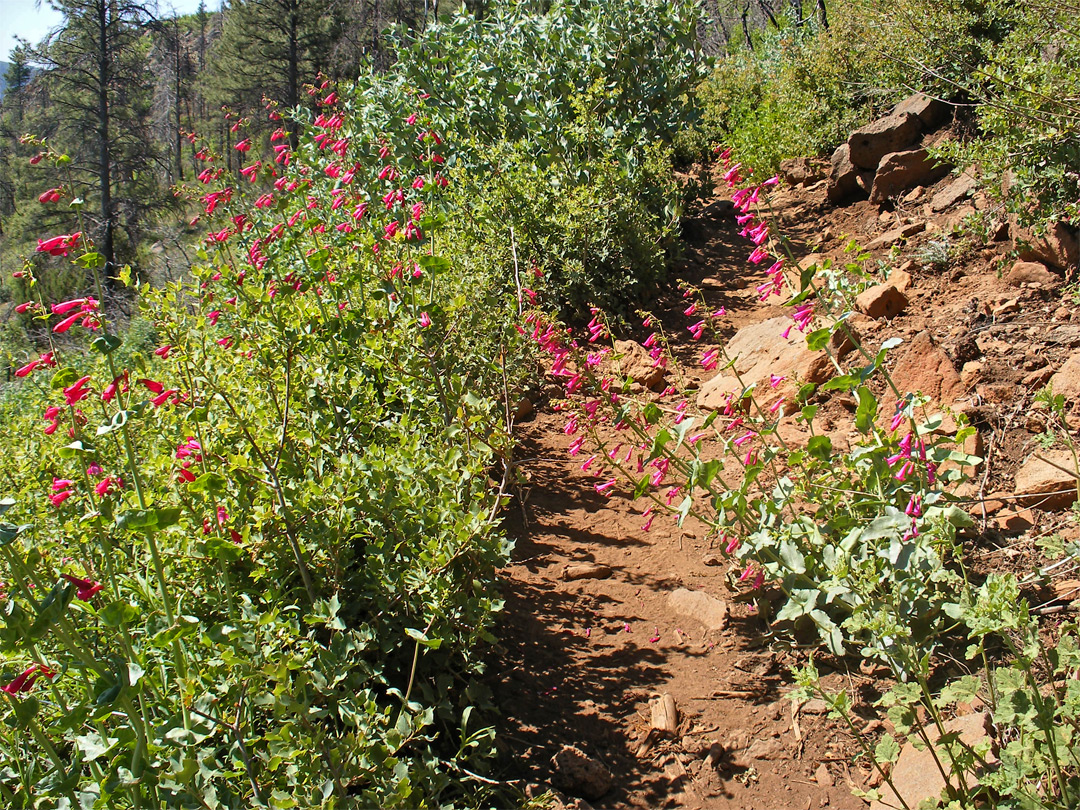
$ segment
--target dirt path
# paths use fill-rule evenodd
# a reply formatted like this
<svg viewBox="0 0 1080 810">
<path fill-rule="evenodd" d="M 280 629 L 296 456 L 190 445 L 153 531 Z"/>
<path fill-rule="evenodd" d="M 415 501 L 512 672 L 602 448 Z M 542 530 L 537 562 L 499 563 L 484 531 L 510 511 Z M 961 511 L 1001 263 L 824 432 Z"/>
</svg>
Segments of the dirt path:
<svg viewBox="0 0 1080 810">
<path fill-rule="evenodd" d="M 812 704 L 793 715 L 788 668 L 795 658 L 761 644 L 767 628 L 749 603 L 737 601 L 700 527 L 657 518 L 648 532 L 642 530 L 641 506 L 620 493 L 606 499 L 594 491 L 595 478 L 566 452 L 572 438 L 561 433 L 565 418 L 542 405 L 524 429 L 519 453 L 530 480 L 522 503 L 511 510 L 507 530 L 517 543 L 513 563 L 504 571 L 506 606 L 493 690 L 506 715 L 501 735 L 513 773 L 535 795 L 553 785 L 598 807 L 770 808 L 800 810 L 827 806 L 843 810 L 865 806 L 851 794 L 850 785 L 865 786 L 866 772 L 852 765 L 851 741 Z M 781 308 L 758 303 L 754 288 L 762 279 L 744 271 L 747 250 L 726 204 L 717 196 L 687 226 L 687 254 L 674 275 L 701 286 L 710 308 L 727 307 L 733 329 L 780 314 Z M 696 360 L 707 346 L 690 341 L 680 296 L 669 291 L 653 306 L 689 374 L 702 374 Z M 553 767 L 551 759 L 563 746 L 573 746 L 611 771 L 611 783 Z M 649 735 L 651 703 L 664 693 L 673 697 L 680 715 L 674 736 Z M 798 216 L 812 218 L 815 208 L 798 199 Z M 701 600 L 687 608 L 672 599 Z M 580 799 L 568 798 L 567 806 L 582 806 Z"/>
</svg>

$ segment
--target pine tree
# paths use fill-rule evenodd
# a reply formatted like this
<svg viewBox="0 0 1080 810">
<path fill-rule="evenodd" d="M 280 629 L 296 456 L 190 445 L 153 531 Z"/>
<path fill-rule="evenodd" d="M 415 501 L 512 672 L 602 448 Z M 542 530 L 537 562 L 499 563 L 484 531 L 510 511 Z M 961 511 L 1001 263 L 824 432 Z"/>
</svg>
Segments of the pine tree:
<svg viewBox="0 0 1080 810">
<path fill-rule="evenodd" d="M 334 45 L 343 28 L 340 5 L 332 0 L 234 0 L 224 11 L 222 34 L 210 50 L 207 70 L 203 78 L 205 95 L 214 103 L 259 122 L 264 97 L 276 102 L 284 110 L 294 109 L 304 101 L 303 84 L 314 82 L 319 72 L 328 70 Z"/>
<path fill-rule="evenodd" d="M 132 255 L 148 212 L 162 203 L 157 176 L 159 172 L 157 149 L 150 133 L 151 86 L 147 60 L 150 43 L 145 29 L 149 19 L 144 7 L 131 0 L 52 0 L 53 6 L 64 15 L 63 24 L 33 55 L 46 68 L 42 79 L 47 83 L 55 116 L 55 129 L 50 138 L 56 147 L 70 155 L 73 190 L 88 202 L 84 209 L 98 250 L 104 258 L 107 276 L 117 267 L 118 253 L 127 258 Z"/>
</svg>

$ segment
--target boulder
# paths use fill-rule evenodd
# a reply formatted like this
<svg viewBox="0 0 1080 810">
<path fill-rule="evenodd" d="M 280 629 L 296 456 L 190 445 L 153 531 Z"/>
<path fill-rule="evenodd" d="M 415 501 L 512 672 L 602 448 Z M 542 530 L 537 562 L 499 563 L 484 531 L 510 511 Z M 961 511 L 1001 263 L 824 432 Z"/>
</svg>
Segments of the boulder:
<svg viewBox="0 0 1080 810">
<path fill-rule="evenodd" d="M 1025 261 L 1039 261 L 1050 266 L 1066 270 L 1077 268 L 1080 257 L 1080 247 L 1076 233 L 1065 224 L 1058 222 L 1041 235 L 1037 235 L 1030 229 L 1019 226 L 1013 216 L 1011 223 L 1011 228 L 1014 240 L 1017 246 L 1019 259 Z"/>
<path fill-rule="evenodd" d="M 1067 402 L 1074 402 L 1080 398 L 1080 354 L 1072 354 L 1065 362 L 1048 380 L 1054 394 L 1060 394 L 1064 396 Z"/>
<path fill-rule="evenodd" d="M 1028 458 L 1016 473 L 1014 492 L 1018 502 L 1022 505 L 1050 511 L 1064 509 L 1077 500 L 1076 477 L 1070 474 L 1067 470 L 1075 470 L 1076 466 L 1070 453 L 1059 451 L 1036 454 Z"/>
<path fill-rule="evenodd" d="M 743 384 L 754 385 L 759 404 L 766 408 L 782 397 L 789 397 L 797 390 L 798 384 L 807 382 L 822 383 L 836 373 L 825 352 L 811 352 L 806 346 L 805 335 L 792 328 L 785 339 L 782 335 L 793 323 L 790 317 L 782 316 L 744 327 L 733 336 L 726 347 L 727 355 L 736 359 L 732 368 L 725 369 L 701 386 L 697 400 L 699 407 L 712 410 L 723 408 L 732 397 L 737 397 L 743 392 Z M 850 349 L 851 343 L 841 329 L 833 337 L 834 352 L 839 356 Z M 774 389 L 770 384 L 772 374 L 787 378 Z"/>
<path fill-rule="evenodd" d="M 895 113 L 875 121 L 853 132 L 848 139 L 849 159 L 854 166 L 862 170 L 875 171 L 881 160 L 885 155 L 907 149 L 918 141 L 922 131 L 922 125 L 917 115 L 906 111 Z"/>
<path fill-rule="evenodd" d="M 882 801 L 871 802 L 870 810 L 894 810 L 899 807 L 918 808 L 923 801 L 938 799 L 947 785 L 935 760 L 934 753 L 924 746 L 917 747 L 909 741 L 903 747 L 890 775 L 892 781 L 900 795 L 886 782 L 881 785 Z M 968 714 L 945 721 L 944 728 L 947 734 L 955 734 L 961 742 L 972 748 L 987 749 L 992 727 L 988 713 Z M 949 769 L 947 750 L 942 746 L 935 751 L 948 773 Z M 940 736 L 936 727 L 932 725 L 925 729 L 931 740 L 937 741 Z M 972 786 L 978 781 L 975 773 L 963 777 L 967 785 Z M 994 754 L 988 749 L 984 755 L 989 762 L 994 760 Z M 950 780 L 956 780 L 957 776 L 950 774 Z"/>
<path fill-rule="evenodd" d="M 852 198 L 864 196 L 865 177 L 860 185 L 861 176 L 868 173 L 851 163 L 849 145 L 845 143 L 836 149 L 830 159 L 830 166 L 827 181 L 826 191 L 828 200 L 835 204 L 842 203 Z"/>
<path fill-rule="evenodd" d="M 648 351 L 634 340 L 615 340 L 614 347 L 618 358 L 615 362 L 623 375 L 647 388 L 657 388 L 664 382 L 665 370 L 662 366 L 656 366 Z"/>
<path fill-rule="evenodd" d="M 921 93 L 916 93 L 901 102 L 894 108 L 893 113 L 898 114 L 910 113 L 917 116 L 926 132 L 931 132 L 937 129 L 948 121 L 952 114 L 952 107 L 948 103 Z"/>
<path fill-rule="evenodd" d="M 1063 278 L 1052 272 L 1043 264 L 1039 262 L 1023 261 L 1016 261 L 1010 270 L 1005 279 L 1010 286 L 1017 287 L 1028 284 L 1047 289 L 1052 289 L 1063 283 Z"/>
<path fill-rule="evenodd" d="M 930 207 L 933 212 L 940 212 L 954 205 L 961 200 L 971 195 L 978 185 L 974 177 L 966 173 L 959 176 L 932 197 Z"/>
<path fill-rule="evenodd" d="M 891 318 L 896 317 L 908 307 L 908 298 L 892 284 L 886 283 L 869 288 L 858 295 L 855 302 L 857 310 L 874 319 Z"/>
<path fill-rule="evenodd" d="M 886 202 L 903 191 L 918 185 L 927 185 L 946 175 L 952 168 L 946 164 L 937 164 L 926 149 L 892 152 L 882 157 L 875 174 L 870 196 L 871 202 L 878 204 Z"/>
<path fill-rule="evenodd" d="M 928 331 L 922 331 L 913 338 L 902 356 L 891 370 L 893 380 L 902 392 L 921 392 L 940 405 L 948 405 L 964 394 L 964 387 L 951 359 L 942 347 L 935 343 Z M 887 403 L 880 409 L 881 413 L 893 413 L 888 406 L 895 402 L 895 397 L 890 391 L 886 396 Z"/>
<path fill-rule="evenodd" d="M 911 286 L 913 282 L 912 276 L 905 269 L 895 268 L 890 271 L 886 282 L 894 287 L 902 293 L 905 293 Z"/>
</svg>

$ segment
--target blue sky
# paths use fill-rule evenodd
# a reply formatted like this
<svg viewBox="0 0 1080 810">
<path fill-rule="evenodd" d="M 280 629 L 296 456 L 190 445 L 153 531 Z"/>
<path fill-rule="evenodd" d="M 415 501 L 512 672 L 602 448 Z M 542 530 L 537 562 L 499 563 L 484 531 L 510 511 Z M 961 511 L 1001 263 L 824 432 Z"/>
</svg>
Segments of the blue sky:
<svg viewBox="0 0 1080 810">
<path fill-rule="evenodd" d="M 46 0 L 0 0 L 0 61 L 7 61 L 7 57 L 14 45 L 16 36 L 26 39 L 35 44 L 39 42 L 61 22 L 61 15 L 52 9 Z M 197 8 L 200 0 L 159 0 L 159 13 L 163 16 L 172 16 L 167 12 L 171 9 L 179 13 L 193 13 Z M 205 0 L 207 9 L 216 10 L 219 6 L 220 0 Z"/>
</svg>

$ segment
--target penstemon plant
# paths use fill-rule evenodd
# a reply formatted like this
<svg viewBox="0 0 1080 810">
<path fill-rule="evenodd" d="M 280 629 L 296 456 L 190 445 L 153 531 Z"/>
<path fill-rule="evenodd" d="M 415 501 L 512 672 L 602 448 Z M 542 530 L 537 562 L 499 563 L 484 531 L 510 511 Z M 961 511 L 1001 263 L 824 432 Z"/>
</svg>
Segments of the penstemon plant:
<svg viewBox="0 0 1080 810">
<path fill-rule="evenodd" d="M 437 116 L 417 93 L 386 85 L 378 101 L 322 86 L 319 108 L 297 150 L 274 136 L 273 160 L 253 161 L 231 177 L 208 148 L 198 151 L 208 166 L 189 193 L 212 223 L 190 281 L 138 292 L 161 343 L 152 351 L 129 350 L 106 314 L 106 269 L 83 230 L 40 241 L 38 262 L 21 273 L 31 294 L 52 262 L 69 259 L 92 274 L 97 294 L 62 302 L 28 301 L 24 309 L 68 341 L 18 369 L 34 413 L 10 413 L 27 437 L 23 453 L 6 461 L 1 543 L 5 588 L 0 643 L 4 663 L 0 790 L 6 806 L 263 807 L 412 806 L 492 781 L 475 772 L 490 751 L 491 731 L 472 720 L 477 694 L 468 681 L 483 663 L 475 650 L 501 603 L 488 585 L 509 549 L 498 530 L 500 506 L 512 480 L 509 404 L 520 387 L 524 342 L 501 313 L 518 305 L 499 285 L 460 280 L 438 250 L 448 154 Z M 241 155 L 252 146 L 235 128 Z M 115 280 L 134 285 L 125 268 Z"/>
<path fill-rule="evenodd" d="M 693 391 L 667 391 L 681 399 L 674 409 L 633 395 L 631 381 L 605 364 L 605 351 L 594 347 L 609 334 L 602 313 L 596 310 L 588 331 L 589 351 L 536 313 L 531 335 L 552 358 L 552 374 L 567 377 L 565 391 L 585 401 L 570 413 L 567 432 L 577 436 L 570 453 L 580 452 L 587 437 L 596 450 L 597 492 L 609 496 L 624 480 L 635 498 L 648 497 L 643 527 L 647 531 L 657 515 L 668 514 L 681 524 L 690 515 L 706 523 L 710 537 L 737 566 L 738 579 L 762 595 L 769 587 L 783 595 L 770 620 L 781 625 L 814 624 L 831 652 L 842 655 L 852 643 L 891 665 L 898 674 L 906 675 L 958 618 L 956 529 L 970 524 L 967 514 L 949 501 L 949 489 L 965 477 L 962 469 L 980 461 L 959 449 L 972 428 L 961 427 L 953 436 L 941 433 L 942 416 L 928 413 L 924 397 L 899 393 L 884 367 L 891 340 L 871 355 L 848 325 L 852 303 L 843 285 L 822 285 L 817 266 L 790 272 L 795 263 L 769 219 L 767 196 L 776 179 L 741 187 L 740 166 L 728 166 L 723 178 L 732 185 L 742 233 L 751 243 L 750 264 L 769 264 L 760 297 L 786 294 L 792 322 L 776 338 L 786 341 L 794 330 L 805 335 L 808 349 L 826 354 L 834 373 L 826 383 L 796 386 L 775 374 L 764 391 L 738 376 L 735 360 L 722 347 L 702 353 L 702 368 L 729 373 L 735 389 L 720 408 L 698 415 L 689 404 Z M 854 424 L 863 438 L 849 453 L 836 450 L 829 436 L 815 433 L 815 395 L 832 391 L 849 392 L 858 400 Z M 706 315 L 688 328 L 696 341 L 715 331 L 726 312 L 710 312 L 699 292 L 687 287 L 687 316 Z M 784 419 L 806 426 L 811 434 L 805 446 L 789 446 L 777 428 Z M 643 342 L 656 364 L 669 362 L 664 335 L 656 331 Z M 878 414 L 882 384 L 897 402 L 892 413 Z M 846 370 L 840 362 L 844 348 L 859 359 Z M 646 314 L 646 329 L 655 322 Z"/>
</svg>

